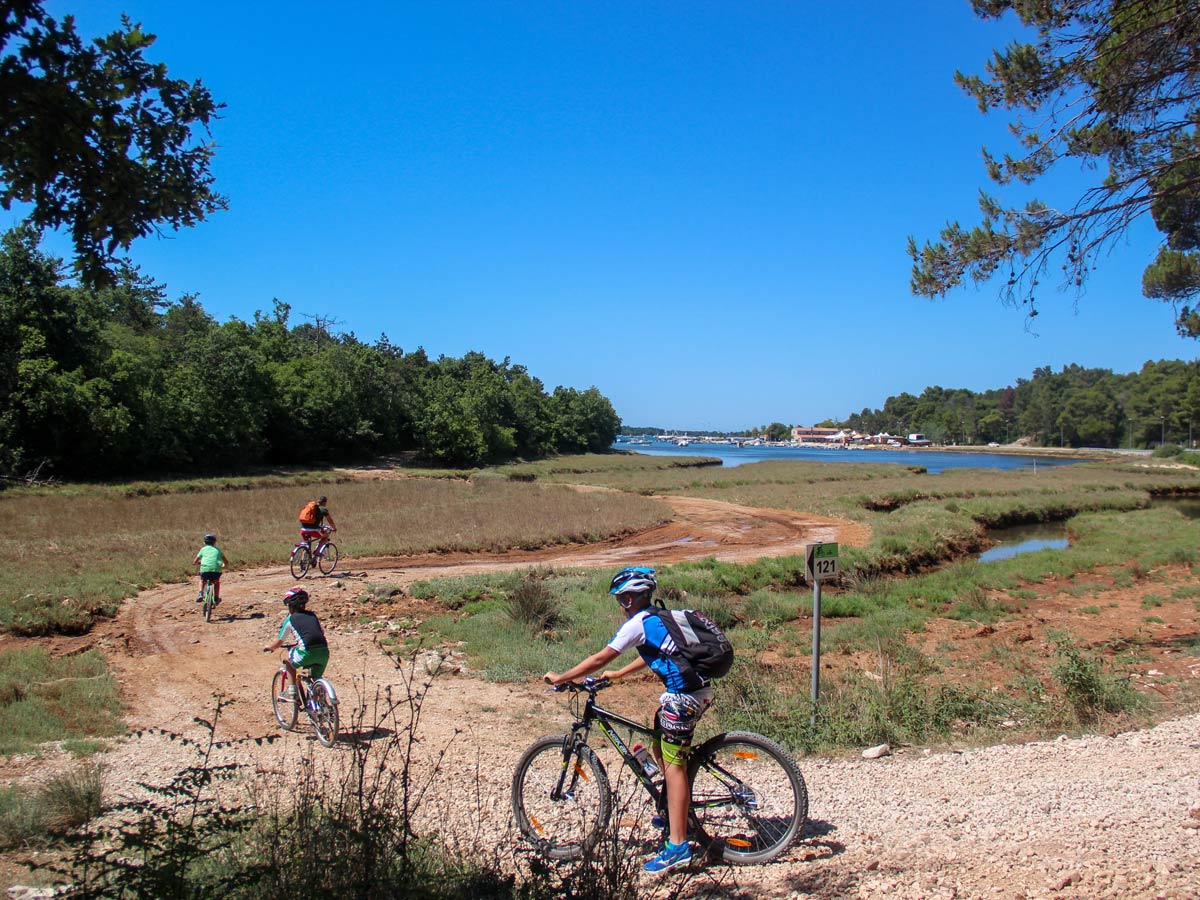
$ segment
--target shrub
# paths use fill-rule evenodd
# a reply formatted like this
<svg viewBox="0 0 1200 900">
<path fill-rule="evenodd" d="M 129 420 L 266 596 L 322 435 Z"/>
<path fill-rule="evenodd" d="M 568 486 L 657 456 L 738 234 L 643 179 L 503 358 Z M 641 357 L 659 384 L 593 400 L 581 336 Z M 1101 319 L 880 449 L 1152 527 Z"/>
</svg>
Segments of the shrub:
<svg viewBox="0 0 1200 900">
<path fill-rule="evenodd" d="M 1067 634 L 1056 632 L 1050 635 L 1057 661 L 1052 668 L 1052 674 L 1063 689 L 1066 701 L 1076 718 L 1082 723 L 1091 723 L 1103 714 L 1130 711 L 1140 706 L 1144 700 L 1129 686 L 1128 680 L 1116 675 L 1105 673 L 1102 660 L 1084 654 Z"/>
<path fill-rule="evenodd" d="M 530 571 L 524 576 L 519 584 L 509 592 L 505 602 L 505 608 L 508 615 L 515 622 L 526 624 L 539 631 L 549 631 L 561 622 L 563 618 L 561 605 L 557 599 L 545 583 L 546 576 Z"/>
</svg>

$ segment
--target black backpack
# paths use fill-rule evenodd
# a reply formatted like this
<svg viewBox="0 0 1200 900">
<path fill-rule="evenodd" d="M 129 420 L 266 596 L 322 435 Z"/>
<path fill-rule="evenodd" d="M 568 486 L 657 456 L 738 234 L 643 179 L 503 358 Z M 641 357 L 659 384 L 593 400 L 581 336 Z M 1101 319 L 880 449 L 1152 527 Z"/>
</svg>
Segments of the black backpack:
<svg viewBox="0 0 1200 900">
<path fill-rule="evenodd" d="M 658 617 L 675 643 L 678 651 L 670 656 L 679 668 L 688 690 L 696 690 L 712 679 L 723 677 L 731 668 L 734 657 L 732 645 L 722 630 L 704 613 L 693 610 L 668 610 L 664 608 L 651 608 L 650 613 Z"/>
</svg>

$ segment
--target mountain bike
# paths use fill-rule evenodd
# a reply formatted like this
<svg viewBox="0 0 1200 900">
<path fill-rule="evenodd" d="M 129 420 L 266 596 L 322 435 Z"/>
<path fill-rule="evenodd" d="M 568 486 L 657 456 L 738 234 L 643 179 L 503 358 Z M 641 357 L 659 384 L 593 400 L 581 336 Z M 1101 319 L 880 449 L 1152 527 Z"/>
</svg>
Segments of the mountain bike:
<svg viewBox="0 0 1200 900">
<path fill-rule="evenodd" d="M 315 549 L 310 547 L 309 542 L 299 541 L 294 545 L 290 558 L 290 570 L 294 578 L 299 579 L 303 578 L 314 565 L 323 574 L 328 575 L 333 571 L 339 558 L 338 546 L 324 536 L 318 543 Z"/>
<path fill-rule="evenodd" d="M 607 679 L 589 677 L 581 683 L 563 683 L 554 690 L 571 692 L 571 710 L 576 719 L 569 733 L 538 738 L 524 753 L 517 764 L 512 781 L 512 808 L 521 835 L 550 860 L 577 860 L 595 847 L 607 827 L 615 798 L 604 766 L 587 741 L 595 723 L 649 795 L 662 819 L 666 820 L 666 796 L 661 774 L 648 775 L 616 728 L 656 739 L 653 728 L 599 707 L 595 695 L 610 684 Z M 688 838 L 731 864 L 765 863 L 782 853 L 800 836 L 807 820 L 808 792 L 801 771 L 787 751 L 774 740 L 749 732 L 728 732 L 714 736 L 692 751 L 687 773 L 693 789 Z"/>
<path fill-rule="evenodd" d="M 296 688 L 295 695 L 289 697 L 287 693 L 291 680 L 286 666 L 282 664 L 273 676 L 271 686 L 272 705 L 275 717 L 282 728 L 287 731 L 294 731 L 299 717 L 299 710 L 303 709 L 314 729 L 318 741 L 325 747 L 331 747 L 336 740 L 339 726 L 338 701 L 332 684 L 326 678 L 312 679 L 308 669 L 297 669 Z M 294 645 L 284 645 L 284 649 L 291 649 Z"/>
<path fill-rule="evenodd" d="M 202 611 L 205 622 L 210 622 L 213 611 L 217 603 L 215 587 L 215 582 L 208 579 L 202 579 L 203 583 L 202 590 Z"/>
</svg>

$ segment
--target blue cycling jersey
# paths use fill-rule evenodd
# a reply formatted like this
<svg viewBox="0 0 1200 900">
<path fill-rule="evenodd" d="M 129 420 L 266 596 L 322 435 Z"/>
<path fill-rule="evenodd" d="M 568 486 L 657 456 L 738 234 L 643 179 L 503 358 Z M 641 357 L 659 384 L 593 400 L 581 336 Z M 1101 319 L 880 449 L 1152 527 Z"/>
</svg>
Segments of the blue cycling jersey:
<svg viewBox="0 0 1200 900">
<path fill-rule="evenodd" d="M 634 646 L 650 669 L 663 681 L 666 691 L 673 693 L 687 693 L 683 675 L 670 656 L 676 652 L 676 644 L 658 616 L 649 614 L 650 610 L 641 610 L 626 621 L 608 645 L 619 654 Z"/>
</svg>

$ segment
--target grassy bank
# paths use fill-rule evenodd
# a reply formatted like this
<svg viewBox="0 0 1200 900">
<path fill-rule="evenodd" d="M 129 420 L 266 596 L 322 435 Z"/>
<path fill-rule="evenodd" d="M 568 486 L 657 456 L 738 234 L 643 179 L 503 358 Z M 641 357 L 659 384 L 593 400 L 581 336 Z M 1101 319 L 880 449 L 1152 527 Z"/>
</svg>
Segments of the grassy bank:
<svg viewBox="0 0 1200 900">
<path fill-rule="evenodd" d="M 296 512 L 313 495 L 324 492 L 330 497 L 343 556 L 406 554 L 452 550 L 491 550 L 596 540 L 645 528 L 665 519 L 663 507 L 642 498 L 603 492 L 581 493 L 559 485 L 521 484 L 495 478 L 473 482 L 431 478 L 292 485 L 252 484 L 245 489 L 201 490 L 195 482 L 182 483 L 177 491 L 104 488 L 10 492 L 0 495 L 0 512 L 11 525 L 0 538 L 0 552 L 8 563 L 0 573 L 0 627 L 19 634 L 78 633 L 87 630 L 96 616 L 111 614 L 122 597 L 157 583 L 185 580 L 195 574 L 191 561 L 206 531 L 215 531 L 234 568 L 285 561 L 296 536 Z"/>
<path fill-rule="evenodd" d="M 107 737 L 119 732 L 121 707 L 118 687 L 110 675 L 102 656 L 94 651 L 68 657 L 54 658 L 43 648 L 28 647 L 0 651 L 0 755 L 28 752 L 43 742 L 61 740 L 82 748 L 91 739 Z"/>
<path fill-rule="evenodd" d="M 936 618 L 988 626 L 1025 607 L 1031 584 L 1103 569 L 1118 583 L 1148 578 L 1158 566 L 1196 563 L 1195 530 L 1174 510 L 1156 509 L 1128 514 L 1084 514 L 1071 522 L 1077 538 L 1070 549 L 1025 555 L 989 565 L 967 560 L 917 577 L 866 579 L 858 587 L 826 590 L 823 600 L 824 652 L 837 657 L 862 656 L 869 660 L 874 679 L 850 664 L 827 674 L 815 727 L 807 690 L 811 636 L 811 592 L 794 587 L 786 559 L 743 566 L 707 561 L 678 565 L 660 570 L 661 593 L 671 605 L 703 609 L 726 629 L 738 652 L 738 662 L 726 682 L 710 728 L 748 728 L 772 734 L 799 751 L 842 749 L 878 743 L 924 743 L 960 738 L 988 740 L 1011 736 L 1015 732 L 1038 734 L 1079 727 L 1105 717 L 1131 722 L 1153 714 L 1152 702 L 1130 689 L 1127 673 L 1063 633 L 1032 669 L 1015 666 L 1007 682 L 948 683 L 940 660 L 913 648 L 911 639 Z M 604 645 L 623 619 L 606 592 L 608 573 L 535 571 L 427 582 L 415 590 L 446 605 L 447 612 L 424 622 L 424 640 L 464 641 L 474 668 L 485 678 L 503 681 L 529 681 L 548 669 L 564 669 Z M 1168 600 L 1196 605 L 1200 580 Z M 1200 656 L 1200 640 L 1183 650 Z M 1083 594 L 1081 609 L 1092 600 Z"/>
</svg>

